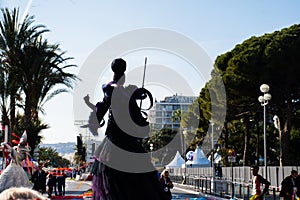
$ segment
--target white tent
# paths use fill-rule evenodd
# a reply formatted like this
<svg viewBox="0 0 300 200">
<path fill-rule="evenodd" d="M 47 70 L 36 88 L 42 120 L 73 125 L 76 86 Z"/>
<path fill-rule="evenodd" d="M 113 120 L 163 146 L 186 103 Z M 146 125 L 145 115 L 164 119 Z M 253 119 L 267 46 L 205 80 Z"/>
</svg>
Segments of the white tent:
<svg viewBox="0 0 300 200">
<path fill-rule="evenodd" d="M 210 162 L 211 161 L 207 159 L 202 150 L 201 150 L 199 146 L 198 146 L 194 152 L 193 160 L 190 161 L 190 160 L 186 162 L 187 167 L 209 167 L 211 166 Z"/>
<path fill-rule="evenodd" d="M 219 161 L 220 163 L 222 158 L 220 154 L 216 153 L 214 155 L 214 161 L 213 159 L 214 163 L 217 163 L 218 165 Z M 208 158 L 208 160 L 212 161 L 211 160 L 211 155 L 209 155 Z"/>
<path fill-rule="evenodd" d="M 166 168 L 181 168 L 181 167 L 185 162 L 185 161 L 181 156 L 179 152 L 180 151 L 177 151 L 175 156 L 173 160 L 168 164 L 167 163 Z"/>
</svg>

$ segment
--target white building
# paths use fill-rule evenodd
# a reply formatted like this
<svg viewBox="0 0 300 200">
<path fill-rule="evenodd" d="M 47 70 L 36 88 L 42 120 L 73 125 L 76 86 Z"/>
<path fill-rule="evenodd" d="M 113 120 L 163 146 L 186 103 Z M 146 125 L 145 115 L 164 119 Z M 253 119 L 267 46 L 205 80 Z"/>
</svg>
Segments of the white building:
<svg viewBox="0 0 300 200">
<path fill-rule="evenodd" d="M 185 96 L 179 95 L 174 95 L 169 97 L 165 97 L 165 99 L 159 102 L 155 101 L 153 108 L 149 111 L 149 119 L 150 125 L 152 129 L 160 129 L 168 127 L 174 129 L 179 128 L 180 126 L 180 122 L 178 119 L 174 121 L 174 112 L 178 110 L 181 110 L 181 114 L 182 114 L 188 111 L 188 107 L 195 101 L 197 97 L 193 96 Z"/>
</svg>

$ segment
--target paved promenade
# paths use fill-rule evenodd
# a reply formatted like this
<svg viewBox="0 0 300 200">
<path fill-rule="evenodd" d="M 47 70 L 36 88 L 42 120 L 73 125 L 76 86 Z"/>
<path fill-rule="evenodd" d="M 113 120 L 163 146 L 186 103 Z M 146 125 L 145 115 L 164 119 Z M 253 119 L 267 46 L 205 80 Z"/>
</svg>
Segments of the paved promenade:
<svg viewBox="0 0 300 200">
<path fill-rule="evenodd" d="M 231 199 L 231 197 L 227 196 L 220 198 L 222 197 L 212 195 L 207 193 L 204 193 L 196 189 L 195 188 L 195 187 L 191 185 L 187 185 L 179 183 L 174 183 L 174 188 L 171 190 L 172 194 L 173 200 L 177 199 L 192 200 L 220 200 Z M 66 186 L 66 196 L 63 198 L 67 199 L 71 196 L 75 197 L 74 196 L 82 194 L 91 188 L 91 181 L 75 180 L 67 179 Z M 279 192 L 275 192 L 275 197 L 274 197 L 272 189 L 271 188 L 270 193 L 270 194 L 266 196 L 265 200 L 279 200 Z M 241 198 L 243 197 L 237 198 L 236 197 L 234 199 L 238 200 L 247 199 L 245 198 Z M 53 198 L 51 199 L 55 199 L 57 198 Z M 91 198 L 87 198 L 85 199 L 89 199 Z M 46 194 L 43 195 L 46 196 Z"/>
<path fill-rule="evenodd" d="M 204 199 L 209 200 L 218 200 L 231 199 L 231 197 L 227 196 L 222 198 L 220 197 L 204 193 L 203 193 L 200 191 L 196 190 L 194 186 L 181 184 L 177 183 L 174 183 L 174 188 L 172 189 L 173 199 L 188 199 L 186 198 L 180 198 L 184 196 L 181 196 L 181 194 L 192 194 L 194 195 L 193 198 L 189 197 L 194 200 L 198 199 L 200 200 Z M 273 193 L 272 187 L 268 195 L 265 196 L 265 200 L 280 200 L 279 196 L 279 192 L 275 191 L 277 192 Z M 243 200 L 245 199 L 241 197 L 239 198 L 235 197 L 234 199 Z M 180 191 L 182 192 L 177 192 Z"/>
</svg>

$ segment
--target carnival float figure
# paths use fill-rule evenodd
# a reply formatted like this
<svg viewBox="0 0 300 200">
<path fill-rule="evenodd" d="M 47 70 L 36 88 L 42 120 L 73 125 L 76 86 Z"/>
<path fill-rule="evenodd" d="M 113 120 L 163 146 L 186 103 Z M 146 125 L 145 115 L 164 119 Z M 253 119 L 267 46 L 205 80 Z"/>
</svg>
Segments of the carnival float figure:
<svg viewBox="0 0 300 200">
<path fill-rule="evenodd" d="M 125 78 L 126 63 L 123 59 L 119 58 L 113 61 L 111 65 L 112 71 L 114 72 L 113 81 L 103 85 L 104 99 L 96 104 L 96 109 L 97 117 L 101 127 L 104 123 L 103 117 L 108 111 L 108 121 L 106 131 L 106 136 L 102 143 L 95 152 L 95 158 L 92 174 L 94 174 L 92 187 L 94 200 L 162 200 L 166 199 L 164 193 L 163 189 L 157 177 L 157 172 L 151 163 L 150 156 L 142 144 L 142 138 L 149 136 L 150 127 L 144 112 L 141 107 L 141 102 L 138 106 L 137 101 L 141 101 L 148 97 L 150 100 L 150 108 L 152 107 L 153 101 L 151 93 L 143 87 L 139 88 L 134 85 L 124 86 Z"/>
<path fill-rule="evenodd" d="M 0 193 L 6 189 L 13 187 L 25 187 L 32 188 L 32 186 L 26 173 L 23 168 L 21 164 L 23 160 L 28 160 L 29 158 L 29 153 L 31 149 L 26 143 L 27 143 L 27 135 L 25 130 L 22 136 L 18 145 L 11 147 L 7 142 L 3 142 L 0 144 L 4 147 L 2 148 L 7 148 L 9 152 L 10 150 L 10 155 L 11 159 L 10 162 L 2 172 L 0 176 Z"/>
</svg>

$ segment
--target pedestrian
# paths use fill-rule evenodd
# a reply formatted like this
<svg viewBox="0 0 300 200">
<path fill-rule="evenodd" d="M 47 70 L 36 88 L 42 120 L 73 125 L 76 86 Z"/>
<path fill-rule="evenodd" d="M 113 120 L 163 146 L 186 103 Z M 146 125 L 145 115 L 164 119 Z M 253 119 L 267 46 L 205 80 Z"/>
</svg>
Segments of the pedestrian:
<svg viewBox="0 0 300 200">
<path fill-rule="evenodd" d="M 55 169 L 52 173 L 53 187 L 54 193 L 56 197 L 57 195 L 57 176 L 56 178 L 57 174 L 56 170 Z"/>
<path fill-rule="evenodd" d="M 54 184 L 54 179 L 53 181 L 52 176 L 53 176 L 50 172 L 47 177 L 47 182 L 46 186 L 47 184 L 47 189 L 48 197 L 51 198 L 53 190 Z"/>
<path fill-rule="evenodd" d="M 150 127 L 145 114 L 141 109 L 141 102 L 147 98 L 147 103 L 151 108 L 153 104 L 153 99 L 151 93 L 144 88 L 139 88 L 134 85 L 124 86 L 125 81 L 126 61 L 121 58 L 117 58 L 111 64 L 111 68 L 114 73 L 112 81 L 101 86 L 104 94 L 104 98 L 96 104 L 96 113 L 99 124 L 103 126 L 105 122 L 103 118 L 108 111 L 108 118 L 105 137 L 96 150 L 94 156 L 100 162 L 93 176 L 92 187 L 94 200 L 105 199 L 140 200 L 166 200 L 165 195 L 157 176 L 157 172 L 151 162 L 150 155 L 143 146 L 141 138 L 149 137 Z M 136 102 L 139 101 L 139 106 Z"/>
<path fill-rule="evenodd" d="M 64 197 L 65 194 L 65 184 L 67 176 L 65 172 L 63 170 L 62 175 L 63 179 L 62 182 L 63 180 L 62 185 L 62 193 Z"/>
<path fill-rule="evenodd" d="M 171 190 L 169 190 L 173 188 L 173 184 L 169 177 L 169 173 L 165 168 L 161 174 L 160 183 L 161 183 L 165 193 L 167 197 L 167 199 L 171 200 L 172 198 Z"/>
<path fill-rule="evenodd" d="M 64 179 L 63 175 L 60 170 L 56 171 L 58 172 L 56 178 L 57 182 L 58 196 L 63 196 L 63 189 Z"/>
<path fill-rule="evenodd" d="M 75 180 L 76 176 L 76 170 L 75 167 L 72 171 L 71 178 L 74 178 Z"/>
<path fill-rule="evenodd" d="M 250 199 L 251 200 L 262 200 L 264 195 L 268 192 L 270 184 L 270 182 L 268 181 L 260 175 L 258 174 L 259 168 L 259 166 L 252 166 L 251 169 L 253 177 L 252 178 L 252 195 Z M 262 183 L 264 186 L 263 190 L 262 192 L 261 187 Z"/>
<path fill-rule="evenodd" d="M 38 169 L 33 173 L 32 178 L 33 179 L 31 179 L 34 185 L 33 184 L 33 189 L 37 191 L 38 191 L 43 194 L 44 193 L 46 192 L 46 185 L 47 173 L 43 170 L 43 166 L 44 165 L 40 164 L 38 165 Z"/>
<path fill-rule="evenodd" d="M 280 196 L 282 200 L 292 200 L 297 199 L 298 193 L 299 184 L 297 179 L 298 175 L 298 173 L 296 170 L 292 170 L 290 175 L 284 178 L 282 182 L 281 183 L 281 188 L 279 196 Z"/>
</svg>

